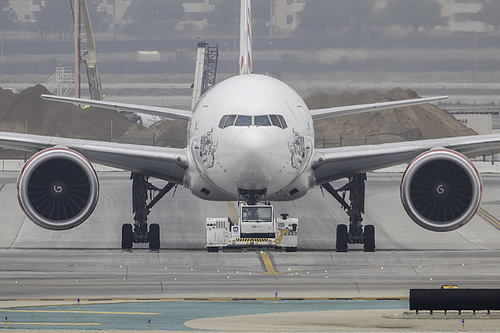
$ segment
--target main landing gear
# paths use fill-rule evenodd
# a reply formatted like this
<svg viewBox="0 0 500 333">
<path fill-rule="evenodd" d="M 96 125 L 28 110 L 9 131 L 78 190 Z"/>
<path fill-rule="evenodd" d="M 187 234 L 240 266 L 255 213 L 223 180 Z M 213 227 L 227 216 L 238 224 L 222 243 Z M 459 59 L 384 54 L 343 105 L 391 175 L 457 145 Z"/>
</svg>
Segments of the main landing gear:
<svg viewBox="0 0 500 333">
<path fill-rule="evenodd" d="M 359 174 L 349 178 L 348 183 L 339 189 L 335 189 L 328 183 L 320 185 L 336 199 L 347 212 L 350 221 L 349 228 L 344 224 L 337 225 L 336 244 L 336 248 L 337 252 L 347 252 L 348 244 L 363 244 L 365 252 L 375 252 L 375 229 L 373 225 L 362 226 L 365 201 L 365 188 L 366 174 Z M 349 192 L 349 204 L 345 200 L 346 192 Z"/>
<path fill-rule="evenodd" d="M 160 229 L 158 224 L 151 224 L 148 231 L 147 217 L 150 213 L 152 207 L 167 193 L 177 185 L 169 182 L 163 189 L 158 188 L 150 183 L 147 176 L 136 173 L 132 173 L 131 178 L 133 180 L 132 187 L 132 195 L 134 219 L 134 227 L 130 224 L 122 224 L 122 240 L 121 245 L 122 249 L 131 249 L 134 243 L 149 243 L 150 250 L 158 250 L 160 247 Z M 153 192 L 158 192 L 154 197 Z M 148 199 L 152 200 L 147 204 Z"/>
</svg>

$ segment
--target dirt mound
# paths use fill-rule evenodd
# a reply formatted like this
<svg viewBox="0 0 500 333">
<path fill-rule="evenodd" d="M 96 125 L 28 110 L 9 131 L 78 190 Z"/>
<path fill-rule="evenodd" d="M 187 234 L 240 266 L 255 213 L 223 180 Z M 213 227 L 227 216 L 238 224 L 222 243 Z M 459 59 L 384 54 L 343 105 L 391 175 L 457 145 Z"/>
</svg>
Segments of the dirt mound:
<svg viewBox="0 0 500 333">
<path fill-rule="evenodd" d="M 16 95 L 15 93 L 9 90 L 1 89 L 0 87 L 0 102 L 1 100 L 0 108 L 3 106 L 8 105 L 13 101 Z"/>
<path fill-rule="evenodd" d="M 140 144 L 152 145 L 169 147 L 180 148 L 186 147 L 187 143 L 187 121 L 175 120 L 166 120 L 155 123 L 147 129 L 142 126 L 135 125 L 121 137 L 118 141 L 123 142 L 132 142 Z"/>
<path fill-rule="evenodd" d="M 25 90 L 17 95 L 9 91 L 0 88 L 0 131 L 24 133 L 44 135 L 109 141 L 121 137 L 131 125 L 128 119 L 116 111 L 96 108 L 83 109 L 75 105 L 46 101 L 40 98 L 40 94 L 51 94 L 43 85 L 36 85 Z"/>
<path fill-rule="evenodd" d="M 5 131 L 55 136 L 61 136 L 75 138 L 83 138 L 110 141 L 111 137 L 111 131 L 113 131 L 113 138 L 121 137 L 131 125 L 127 118 L 115 111 L 96 108 L 82 109 L 75 105 L 46 101 L 40 98 L 40 94 L 51 94 L 43 85 L 36 85 L 25 90 L 18 95 L 10 93 L 0 88 L 0 130 Z"/>
<path fill-rule="evenodd" d="M 186 146 L 187 122 L 166 120 L 156 123 L 148 129 L 130 122 L 127 118 L 115 111 L 96 108 L 82 109 L 74 105 L 40 100 L 40 94 L 51 94 L 45 87 L 38 85 L 27 89 L 18 95 L 0 88 L 0 131 L 4 131 L 108 141 L 112 140 L 121 142 L 182 148 Z M 424 105 L 321 120 L 315 122 L 316 140 L 316 147 L 328 147 L 342 145 L 352 145 L 412 140 L 453 136 L 472 135 L 477 133 L 457 122 L 448 112 L 432 105 Z M 304 99 L 310 109 L 322 108 L 326 107 L 417 98 L 415 91 L 398 88 L 383 94 L 375 91 L 368 91 L 357 93 L 346 92 L 339 94 L 319 94 Z"/>
<path fill-rule="evenodd" d="M 369 143 L 377 143 L 438 138 L 454 136 L 462 136 L 478 134 L 473 130 L 466 127 L 460 123 L 448 112 L 430 104 L 379 111 L 367 113 L 320 120 L 315 122 L 316 138 L 317 147 L 322 147 L 339 145 L 341 139 L 343 145 L 355 145 Z M 416 98 L 420 97 L 414 91 L 398 88 L 385 93 L 381 93 L 374 91 L 368 91 L 357 93 L 348 92 L 330 95 L 320 94 L 308 97 L 304 100 L 310 109 L 357 104 L 381 102 Z"/>
<path fill-rule="evenodd" d="M 461 124 L 446 111 L 429 104 L 403 108 L 321 120 L 315 122 L 316 142 L 316 147 L 326 147 L 368 144 L 372 144 L 454 136 L 473 135 L 477 133 Z M 182 148 L 186 146 L 186 140 L 187 122 L 166 120 L 157 123 L 147 129 L 143 127 L 133 127 L 119 141 L 125 142 Z M 336 94 L 318 94 L 305 99 L 306 103 L 310 109 L 322 108 L 336 106 L 389 101 L 416 98 L 420 96 L 414 91 L 397 88 L 385 93 L 374 91 L 365 91 L 357 93 L 347 92 Z"/>
</svg>

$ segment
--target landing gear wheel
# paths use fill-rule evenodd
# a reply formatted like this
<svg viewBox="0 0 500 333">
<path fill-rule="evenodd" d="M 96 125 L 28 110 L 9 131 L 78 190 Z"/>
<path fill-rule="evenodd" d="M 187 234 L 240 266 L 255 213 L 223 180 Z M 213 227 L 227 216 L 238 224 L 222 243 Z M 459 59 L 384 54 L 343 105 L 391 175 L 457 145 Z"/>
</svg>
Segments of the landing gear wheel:
<svg viewBox="0 0 500 333">
<path fill-rule="evenodd" d="M 122 249 L 131 249 L 133 245 L 134 233 L 133 235 L 132 225 L 130 224 L 123 224 L 122 227 L 122 238 L 121 245 Z"/>
<path fill-rule="evenodd" d="M 207 252 L 219 252 L 219 248 L 217 247 L 207 247 Z"/>
<path fill-rule="evenodd" d="M 375 250 L 375 229 L 373 225 L 365 225 L 364 228 L 363 236 L 364 252 L 374 252 Z"/>
<path fill-rule="evenodd" d="M 342 224 L 338 224 L 340 225 L 337 225 L 336 240 L 336 251 L 339 252 L 347 252 L 348 242 L 349 237 L 347 225 Z"/>
<path fill-rule="evenodd" d="M 287 252 L 297 252 L 297 247 L 286 247 L 285 250 Z"/>
<path fill-rule="evenodd" d="M 160 246 L 160 229 L 158 224 L 152 224 L 151 223 L 150 228 L 148 235 L 149 248 L 152 250 L 159 250 Z"/>
</svg>

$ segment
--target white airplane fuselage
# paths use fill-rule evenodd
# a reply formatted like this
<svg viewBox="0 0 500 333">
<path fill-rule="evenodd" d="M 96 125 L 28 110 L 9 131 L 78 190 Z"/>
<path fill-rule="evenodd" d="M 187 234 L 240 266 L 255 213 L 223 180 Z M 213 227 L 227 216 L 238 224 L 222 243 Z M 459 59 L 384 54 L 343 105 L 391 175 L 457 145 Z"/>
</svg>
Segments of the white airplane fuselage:
<svg viewBox="0 0 500 333">
<path fill-rule="evenodd" d="M 308 190 L 314 186 L 314 177 L 310 165 L 314 149 L 314 134 L 313 121 L 308 109 L 303 100 L 291 87 L 276 79 L 262 75 L 249 74 L 232 77 L 220 83 L 207 92 L 199 102 L 196 107 L 188 128 L 188 148 L 189 168 L 183 184 L 190 189 L 194 195 L 207 200 L 233 200 L 237 198 L 239 189 L 248 190 L 266 190 L 268 200 L 291 200 L 305 195 Z"/>
</svg>

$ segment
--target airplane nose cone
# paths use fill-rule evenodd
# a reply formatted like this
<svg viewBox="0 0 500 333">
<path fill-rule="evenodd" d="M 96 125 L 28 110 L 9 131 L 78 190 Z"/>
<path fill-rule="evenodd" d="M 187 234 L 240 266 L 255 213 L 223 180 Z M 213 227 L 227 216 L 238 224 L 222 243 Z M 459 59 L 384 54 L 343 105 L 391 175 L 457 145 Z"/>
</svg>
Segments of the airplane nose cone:
<svg viewBox="0 0 500 333">
<path fill-rule="evenodd" d="M 238 134 L 234 140 L 234 153 L 237 161 L 246 168 L 252 168 L 259 169 L 267 164 L 271 159 L 273 152 L 273 148 L 271 136 L 261 131 L 252 129 L 248 129 Z"/>
</svg>

